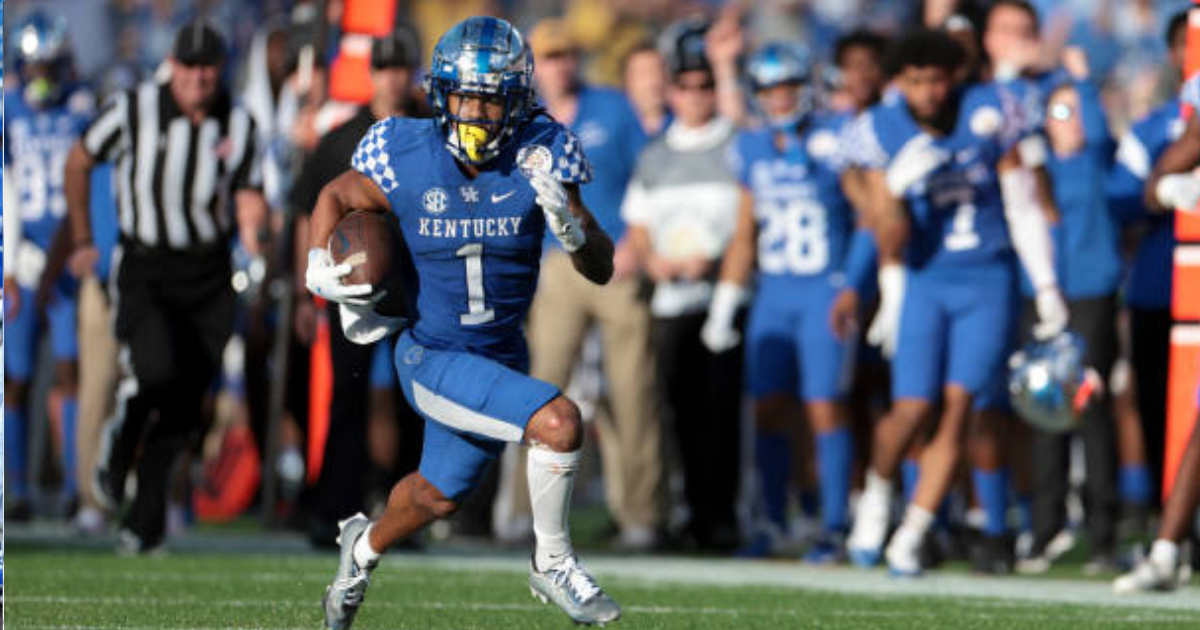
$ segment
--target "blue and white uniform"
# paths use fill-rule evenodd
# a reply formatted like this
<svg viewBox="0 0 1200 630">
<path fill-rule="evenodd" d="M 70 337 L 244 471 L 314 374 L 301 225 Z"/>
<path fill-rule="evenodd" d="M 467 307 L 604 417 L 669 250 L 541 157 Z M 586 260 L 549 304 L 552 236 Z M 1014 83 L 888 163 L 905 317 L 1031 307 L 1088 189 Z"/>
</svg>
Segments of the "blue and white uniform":
<svg viewBox="0 0 1200 630">
<path fill-rule="evenodd" d="M 1148 229 L 1139 242 L 1129 269 L 1124 293 L 1126 302 L 1134 308 L 1149 310 L 1170 309 L 1173 269 L 1173 252 L 1175 241 L 1173 212 L 1153 213 L 1147 210 L 1143 201 L 1144 186 L 1156 160 L 1168 146 L 1182 135 L 1187 122 L 1181 117 L 1181 100 L 1172 99 L 1133 125 L 1119 143 L 1108 183 L 1109 204 L 1115 216 L 1124 224 L 1143 224 Z"/>
<path fill-rule="evenodd" d="M 11 181 L 15 187 L 17 205 L 8 211 L 20 213 L 22 237 L 16 253 L 17 268 L 5 272 L 17 279 L 21 294 L 21 307 L 16 316 L 7 321 L 8 343 L 5 352 L 6 372 L 9 378 L 23 383 L 32 376 L 39 332 L 39 316 L 34 310 L 34 297 L 54 236 L 66 214 L 66 200 L 64 192 L 64 168 L 70 149 L 89 121 L 89 112 L 83 107 L 65 105 L 39 109 L 29 107 L 19 93 L 8 91 L 5 95 L 5 124 L 4 169 L 11 169 Z M 53 357 L 60 361 L 74 360 L 78 353 L 75 320 L 75 283 L 65 272 L 55 285 L 47 307 Z M 68 103 L 78 103 L 81 99 L 70 99 Z"/>
<path fill-rule="evenodd" d="M 1016 278 L 1015 265 L 995 164 L 1021 134 L 1011 129 L 1014 120 L 1004 118 L 1004 102 L 993 84 L 970 87 L 961 97 L 958 119 L 951 134 L 934 139 L 934 145 L 950 153 L 951 158 L 905 194 L 912 224 L 906 262 L 909 271 L 893 367 L 893 398 L 937 400 L 945 384 L 958 384 L 976 397 L 976 406 L 987 404 L 995 383 L 1001 382 L 1015 319 Z M 923 133 L 902 101 L 873 108 L 857 122 L 855 156 L 865 168 L 886 169 L 905 144 Z"/>
<path fill-rule="evenodd" d="M 592 177 L 578 140 L 560 124 L 543 118 L 528 122 L 474 180 L 463 174 L 446 146 L 445 134 L 430 120 L 390 118 L 375 124 L 361 142 L 352 160 L 353 168 L 371 179 L 386 195 L 399 220 L 417 278 L 413 297 L 417 314 L 415 323 L 399 337 L 394 353 L 396 371 L 408 402 L 427 420 L 420 473 L 449 498 L 458 499 L 473 488 L 489 462 L 501 452 L 505 442 L 520 442 L 531 415 L 559 394 L 557 387 L 527 376 L 529 358 L 522 326 L 536 288 L 546 222 L 526 173 L 537 169 L 550 170 L 565 184 L 584 184 Z"/>
<path fill-rule="evenodd" d="M 730 149 L 730 165 L 739 181 L 753 197 L 757 232 L 757 292 L 751 309 L 747 333 L 747 387 L 756 398 L 779 394 L 799 396 L 802 400 L 834 400 L 841 396 L 845 344 L 834 336 L 829 321 L 830 306 L 845 282 L 843 267 L 855 225 L 854 212 L 841 191 L 840 176 L 843 167 L 838 141 L 845 115 L 815 115 L 799 135 L 787 135 L 783 151 L 776 145 L 776 132 L 769 128 L 741 132 Z"/>
</svg>

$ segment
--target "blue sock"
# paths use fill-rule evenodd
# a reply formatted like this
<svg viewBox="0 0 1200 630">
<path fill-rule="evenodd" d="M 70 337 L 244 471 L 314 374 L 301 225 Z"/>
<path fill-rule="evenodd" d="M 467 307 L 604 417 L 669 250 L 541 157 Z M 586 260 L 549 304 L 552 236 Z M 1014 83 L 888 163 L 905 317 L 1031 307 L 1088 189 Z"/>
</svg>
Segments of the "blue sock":
<svg viewBox="0 0 1200 630">
<path fill-rule="evenodd" d="M 69 498 L 77 495 L 77 478 L 76 473 L 77 451 L 76 428 L 77 406 L 77 398 L 72 396 L 63 398 L 62 411 L 62 464 L 64 479 L 64 491 Z"/>
<path fill-rule="evenodd" d="M 847 524 L 847 505 L 853 457 L 853 440 L 848 427 L 839 427 L 832 430 L 816 434 L 816 450 L 821 497 L 823 529 L 828 533 L 845 531 Z"/>
<path fill-rule="evenodd" d="M 1008 505 L 1009 475 L 1006 469 L 1000 469 L 993 471 L 988 471 L 975 468 L 971 472 L 976 495 L 986 515 L 986 520 L 984 532 L 987 536 L 996 536 L 1003 535 L 1007 530 L 1006 518 Z"/>
<path fill-rule="evenodd" d="M 1121 500 L 1130 504 L 1144 506 L 1149 504 L 1152 492 L 1149 468 L 1144 462 L 1140 464 L 1122 465 L 1119 474 L 1119 489 Z"/>
<path fill-rule="evenodd" d="M 1032 498 L 1030 494 L 1026 493 L 1018 493 L 1016 496 L 1016 504 L 1019 516 L 1019 527 L 1021 532 L 1031 532 L 1033 527 L 1032 520 Z"/>
<path fill-rule="evenodd" d="M 787 531 L 786 513 L 787 501 L 787 490 L 790 473 L 791 444 L 786 433 L 780 432 L 767 432 L 760 430 L 756 434 L 756 462 L 764 506 L 768 519 L 780 527 L 782 531 Z"/>
<path fill-rule="evenodd" d="M 5 467 L 4 490 L 9 499 L 16 501 L 25 499 L 27 492 L 25 475 L 27 458 L 26 445 L 26 426 L 24 410 L 6 406 L 4 410 L 4 463 Z"/>
<path fill-rule="evenodd" d="M 919 464 L 917 460 L 907 458 L 903 460 L 901 467 L 901 475 L 903 488 L 904 498 L 906 504 L 910 503 L 919 479 Z"/>
</svg>

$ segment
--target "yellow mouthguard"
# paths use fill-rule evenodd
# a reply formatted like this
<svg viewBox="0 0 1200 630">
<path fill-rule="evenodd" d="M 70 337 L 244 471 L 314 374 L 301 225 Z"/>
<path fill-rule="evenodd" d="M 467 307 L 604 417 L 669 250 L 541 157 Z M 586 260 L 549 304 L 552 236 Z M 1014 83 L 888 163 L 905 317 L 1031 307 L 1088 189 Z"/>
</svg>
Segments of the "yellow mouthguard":
<svg viewBox="0 0 1200 630">
<path fill-rule="evenodd" d="M 480 160 L 483 147 L 488 143 L 490 134 L 487 129 L 481 126 L 461 123 L 457 124 L 457 131 L 460 145 L 472 161 Z"/>
</svg>

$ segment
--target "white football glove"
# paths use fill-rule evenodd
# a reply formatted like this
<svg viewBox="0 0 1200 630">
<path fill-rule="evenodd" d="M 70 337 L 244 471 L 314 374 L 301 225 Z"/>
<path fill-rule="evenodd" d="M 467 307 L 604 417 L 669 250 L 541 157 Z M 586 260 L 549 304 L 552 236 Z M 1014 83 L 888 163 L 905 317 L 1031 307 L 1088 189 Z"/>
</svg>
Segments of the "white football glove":
<svg viewBox="0 0 1200 630">
<path fill-rule="evenodd" d="M 351 264 L 334 265 L 329 251 L 325 248 L 310 248 L 308 255 L 308 263 L 305 275 L 306 288 L 313 294 L 330 301 L 345 304 L 364 306 L 372 304 L 379 296 L 372 297 L 373 287 L 367 284 L 347 285 L 342 284 L 341 279 L 352 272 Z"/>
<path fill-rule="evenodd" d="M 566 251 L 572 253 L 580 249 L 586 241 L 586 235 L 578 218 L 570 211 L 567 191 L 561 182 L 550 173 L 539 171 L 530 176 L 530 183 L 537 193 L 536 202 L 543 209 L 547 225 Z"/>
<path fill-rule="evenodd" d="M 370 345 L 398 331 L 404 326 L 405 320 L 401 318 L 386 317 L 375 312 L 372 306 L 362 306 L 343 303 L 338 306 L 342 329 L 346 338 L 353 343 L 360 345 Z"/>
<path fill-rule="evenodd" d="M 1038 321 L 1033 327 L 1032 332 L 1035 338 L 1040 341 L 1048 340 L 1060 334 L 1066 329 L 1069 317 L 1068 307 L 1058 287 L 1054 286 L 1049 286 L 1038 290 L 1036 295 L 1035 304 Z"/>
<path fill-rule="evenodd" d="M 880 306 L 866 334 L 866 340 L 871 345 L 880 347 L 882 354 L 889 359 L 893 357 L 896 349 L 901 315 L 904 299 L 906 279 L 904 266 L 897 264 L 891 264 L 880 267 L 878 274 L 880 294 Z"/>
<path fill-rule="evenodd" d="M 923 132 L 906 143 L 893 158 L 885 174 L 887 188 L 897 197 L 902 197 L 912 186 L 926 178 L 932 172 L 949 159 L 950 153 L 934 145 L 933 137 Z"/>
<path fill-rule="evenodd" d="M 1155 188 L 1155 194 L 1158 201 L 1168 209 L 1175 209 L 1186 212 L 1194 212 L 1200 200 L 1200 179 L 1189 173 L 1177 173 L 1161 176 Z"/>
<path fill-rule="evenodd" d="M 723 353 L 737 346 L 740 341 L 740 336 L 734 325 L 734 319 L 745 294 L 745 288 L 731 282 L 720 282 L 714 290 L 707 317 L 701 331 L 701 339 L 706 348 L 712 353 Z"/>
</svg>

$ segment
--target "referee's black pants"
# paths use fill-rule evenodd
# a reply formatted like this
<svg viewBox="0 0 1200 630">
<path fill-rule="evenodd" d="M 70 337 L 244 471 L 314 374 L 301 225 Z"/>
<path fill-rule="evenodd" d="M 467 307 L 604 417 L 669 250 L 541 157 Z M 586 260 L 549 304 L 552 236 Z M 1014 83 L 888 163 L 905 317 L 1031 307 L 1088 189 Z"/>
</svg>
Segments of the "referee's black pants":
<svg viewBox="0 0 1200 630">
<path fill-rule="evenodd" d="M 1086 344 L 1085 362 L 1099 373 L 1106 386 L 1103 395 L 1090 406 L 1081 419 L 1078 431 L 1084 444 L 1086 470 L 1085 491 L 1086 527 L 1094 555 L 1113 555 L 1116 551 L 1116 523 L 1118 511 L 1116 431 L 1107 384 L 1117 353 L 1116 326 L 1116 296 L 1068 301 L 1069 329 L 1080 335 Z M 1040 553 L 1065 525 L 1065 503 L 1069 482 L 1070 433 L 1053 433 L 1034 429 L 1031 447 L 1034 472 L 1033 523 L 1035 553 Z M 1027 299 L 1022 320 L 1022 338 L 1028 341 L 1036 315 L 1035 304 Z"/>
<path fill-rule="evenodd" d="M 222 353 L 233 328 L 234 303 L 228 250 L 223 247 L 196 252 L 166 252 L 123 245 L 115 279 L 116 333 L 121 355 L 121 373 L 116 414 L 108 431 L 112 443 L 101 464 L 123 476 L 136 466 L 137 491 L 121 525 L 139 537 L 142 549 L 154 546 L 164 538 L 169 477 L 172 465 L 181 453 L 200 438 L 204 427 L 202 405 L 205 394 L 217 377 Z"/>
</svg>

